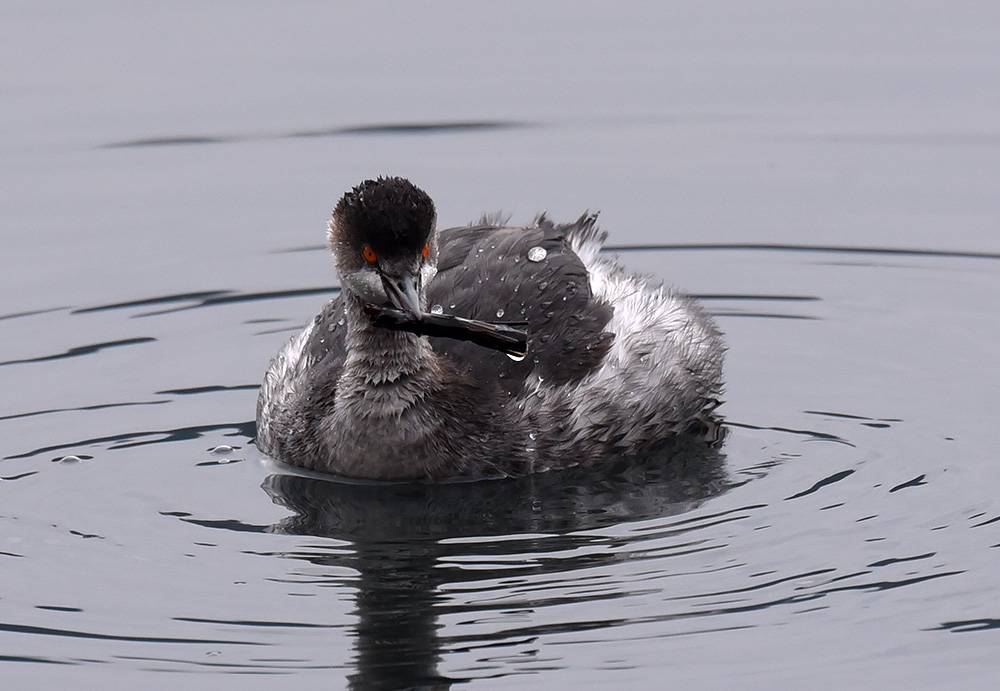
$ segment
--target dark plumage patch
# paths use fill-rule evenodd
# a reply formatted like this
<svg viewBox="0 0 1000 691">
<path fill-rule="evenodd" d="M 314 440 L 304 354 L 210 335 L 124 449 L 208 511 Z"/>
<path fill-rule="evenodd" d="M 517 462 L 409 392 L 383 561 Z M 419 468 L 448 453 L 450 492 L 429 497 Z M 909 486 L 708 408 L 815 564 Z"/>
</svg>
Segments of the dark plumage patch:
<svg viewBox="0 0 1000 691">
<path fill-rule="evenodd" d="M 405 257 L 419 255 L 428 240 L 436 219 L 435 207 L 429 196 L 407 180 L 399 177 L 380 178 L 373 180 L 366 180 L 345 194 L 336 207 L 335 216 L 340 218 L 345 232 L 351 235 L 358 245 L 367 244 L 382 258 Z"/>
<path fill-rule="evenodd" d="M 487 321 L 523 321 L 528 323 L 528 357 L 519 363 L 473 344 L 432 338 L 435 350 L 446 355 L 481 387 L 500 387 L 507 395 L 520 393 L 532 373 L 542 377 L 548 387 L 579 380 L 599 367 L 615 337 L 604 330 L 614 311 L 611 305 L 593 300 L 587 272 L 580 258 L 566 245 L 566 234 L 588 219 L 573 224 L 555 225 L 543 217 L 534 228 L 502 228 L 483 226 L 442 230 L 439 235 L 440 251 L 437 276 L 429 286 L 428 302 L 439 305 L 446 314 Z M 546 250 L 542 261 L 530 261 L 526 256 L 535 246 Z"/>
<path fill-rule="evenodd" d="M 566 244 L 565 235 L 590 219 L 583 218 L 572 224 L 555 225 L 543 217 L 534 228 L 503 228 L 484 226 L 450 228 L 439 232 L 440 252 L 437 275 L 428 288 L 428 305 L 440 305 L 444 313 L 490 322 L 515 321 L 528 323 L 528 355 L 523 361 L 514 361 L 501 353 L 471 343 L 442 338 L 431 338 L 434 350 L 446 357 L 480 393 L 479 401 L 504 400 L 522 393 L 532 374 L 542 377 L 546 387 L 581 380 L 600 366 L 615 336 L 604 330 L 613 314 L 613 306 L 593 299 L 587 273 L 582 261 Z M 329 379 L 328 391 L 313 391 L 312 396 L 331 401 L 345 356 L 343 308 L 340 297 L 328 304 L 316 319 L 315 330 L 305 352 L 325 374 L 313 376 L 314 381 Z M 544 247 L 547 256 L 536 263 L 526 258 L 533 247 Z"/>
</svg>

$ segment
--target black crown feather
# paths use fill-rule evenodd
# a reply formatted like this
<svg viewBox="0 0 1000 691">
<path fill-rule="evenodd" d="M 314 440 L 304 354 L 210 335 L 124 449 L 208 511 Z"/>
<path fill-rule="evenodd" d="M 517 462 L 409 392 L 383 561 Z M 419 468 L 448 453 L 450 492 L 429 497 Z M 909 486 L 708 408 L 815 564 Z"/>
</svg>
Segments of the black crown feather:
<svg viewBox="0 0 1000 691">
<path fill-rule="evenodd" d="M 436 213 L 431 197 L 403 177 L 380 177 L 375 180 L 365 180 L 342 197 L 334 212 L 352 233 L 356 233 L 381 256 L 401 255 L 421 252 L 429 237 L 435 223 Z"/>
</svg>

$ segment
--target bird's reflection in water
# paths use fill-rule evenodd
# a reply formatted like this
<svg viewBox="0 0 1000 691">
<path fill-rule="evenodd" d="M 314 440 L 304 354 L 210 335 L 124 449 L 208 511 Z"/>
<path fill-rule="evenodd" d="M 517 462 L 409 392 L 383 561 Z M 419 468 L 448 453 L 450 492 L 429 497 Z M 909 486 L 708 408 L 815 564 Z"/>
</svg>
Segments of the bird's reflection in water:
<svg viewBox="0 0 1000 691">
<path fill-rule="evenodd" d="M 647 459 L 548 473 L 518 479 L 440 484 L 368 484 L 295 474 L 272 474 L 263 485 L 273 500 L 294 513 L 273 527 L 276 532 L 334 538 L 352 543 L 353 550 L 311 556 L 316 563 L 349 567 L 357 572 L 355 670 L 352 689 L 446 688 L 457 681 L 437 674 L 442 648 L 437 614 L 448 610 L 450 599 L 441 587 L 447 584 L 559 572 L 604 565 L 628 558 L 628 548 L 566 556 L 568 552 L 596 538 L 586 532 L 622 523 L 666 517 L 686 512 L 729 487 L 720 440 L 711 443 L 680 437 Z M 442 562 L 464 557 L 487 563 L 491 555 L 504 555 L 504 570 L 441 568 Z M 463 637 L 462 647 L 502 642 L 503 634 L 494 641 L 483 635 L 470 642 Z M 510 554 L 520 552 L 526 556 L 522 567 L 510 565 Z M 559 550 L 559 559 L 537 558 Z"/>
</svg>

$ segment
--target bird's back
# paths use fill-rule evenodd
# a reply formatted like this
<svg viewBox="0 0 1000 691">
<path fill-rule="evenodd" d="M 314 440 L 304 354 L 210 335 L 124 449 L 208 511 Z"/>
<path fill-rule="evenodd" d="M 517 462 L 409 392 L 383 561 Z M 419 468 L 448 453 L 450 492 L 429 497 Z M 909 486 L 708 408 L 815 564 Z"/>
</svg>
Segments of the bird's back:
<svg viewBox="0 0 1000 691">
<path fill-rule="evenodd" d="M 614 337 L 604 329 L 613 315 L 612 306 L 592 296 L 587 268 L 570 245 L 570 237 L 593 228 L 593 218 L 584 217 L 574 224 L 555 225 L 543 217 L 527 229 L 486 225 L 448 229 L 440 232 L 441 251 L 437 275 L 429 286 L 429 309 L 481 321 L 527 322 L 528 356 L 518 361 L 468 342 L 445 339 L 432 339 L 435 350 L 452 361 L 478 383 L 498 382 L 512 396 L 532 378 L 540 378 L 551 386 L 581 380 L 599 367 Z"/>
</svg>

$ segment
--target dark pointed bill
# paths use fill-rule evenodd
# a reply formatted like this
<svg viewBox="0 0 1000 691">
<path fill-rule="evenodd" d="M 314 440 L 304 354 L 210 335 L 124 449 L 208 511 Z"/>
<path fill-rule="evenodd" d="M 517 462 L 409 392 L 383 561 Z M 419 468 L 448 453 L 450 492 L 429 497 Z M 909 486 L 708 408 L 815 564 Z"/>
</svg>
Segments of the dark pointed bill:
<svg viewBox="0 0 1000 691">
<path fill-rule="evenodd" d="M 415 314 L 410 311 L 367 304 L 364 311 L 372 317 L 374 324 L 380 327 L 434 337 L 442 337 L 471 342 L 481 346 L 502 352 L 516 359 L 525 357 L 527 353 L 527 333 L 524 329 L 528 323 L 521 322 L 497 323 L 468 319 L 452 315 L 427 313 Z"/>
<path fill-rule="evenodd" d="M 384 289 L 389 299 L 398 310 L 406 312 L 411 312 L 416 315 L 420 315 L 422 311 L 420 307 L 420 279 L 419 274 L 405 273 L 401 275 L 393 276 L 381 274 L 381 278 Z"/>
</svg>

